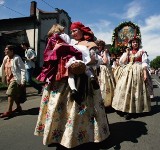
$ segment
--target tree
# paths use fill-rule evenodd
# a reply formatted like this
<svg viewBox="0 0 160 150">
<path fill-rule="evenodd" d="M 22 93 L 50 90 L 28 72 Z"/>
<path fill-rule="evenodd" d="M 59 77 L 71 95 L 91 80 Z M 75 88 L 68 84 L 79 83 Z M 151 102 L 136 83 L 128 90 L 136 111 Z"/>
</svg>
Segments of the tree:
<svg viewBox="0 0 160 150">
<path fill-rule="evenodd" d="M 150 67 L 156 69 L 160 68 L 160 56 L 158 56 L 150 62 Z"/>
</svg>

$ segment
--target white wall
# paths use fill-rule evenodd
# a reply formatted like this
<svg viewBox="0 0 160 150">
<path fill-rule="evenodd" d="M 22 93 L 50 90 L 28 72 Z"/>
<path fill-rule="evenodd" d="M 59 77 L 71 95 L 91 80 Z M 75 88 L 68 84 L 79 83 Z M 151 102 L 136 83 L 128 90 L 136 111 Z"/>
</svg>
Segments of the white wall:
<svg viewBox="0 0 160 150">
<path fill-rule="evenodd" d="M 39 33 L 36 34 L 38 35 L 36 35 L 39 42 L 39 49 L 40 53 L 39 51 L 40 56 L 39 57 L 40 59 L 39 64 L 41 68 L 43 64 L 43 55 L 45 48 L 46 44 L 45 42 L 47 35 L 48 32 L 52 26 L 56 23 L 57 23 L 57 19 L 53 16 L 55 16 L 55 14 L 47 14 L 47 15 L 46 17 L 44 13 L 44 16 L 42 13 L 43 18 L 42 16 L 42 19 L 39 13 L 38 14 L 38 18 L 41 18 L 40 20 L 40 24 Z M 68 17 L 63 11 L 60 15 L 59 13 L 59 22 L 60 24 L 62 20 L 66 20 L 65 21 L 67 25 L 66 29 L 65 30 L 65 31 L 68 35 L 69 22 Z"/>
</svg>

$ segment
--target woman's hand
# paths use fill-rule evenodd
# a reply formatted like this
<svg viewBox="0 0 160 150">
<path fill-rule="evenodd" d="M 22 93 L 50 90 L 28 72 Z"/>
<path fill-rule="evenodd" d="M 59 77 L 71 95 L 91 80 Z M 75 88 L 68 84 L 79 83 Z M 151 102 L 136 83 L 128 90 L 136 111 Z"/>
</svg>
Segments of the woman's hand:
<svg viewBox="0 0 160 150">
<path fill-rule="evenodd" d="M 125 54 L 124 52 L 124 56 L 121 60 L 121 63 L 124 64 L 126 64 L 129 60 L 128 59 L 130 55 L 130 48 L 127 47 L 126 50 Z"/>
<path fill-rule="evenodd" d="M 91 57 L 91 61 L 86 65 L 93 65 L 97 63 L 97 61 L 95 57 L 95 55 L 92 55 Z"/>
<path fill-rule="evenodd" d="M 145 51 L 140 51 L 140 56 L 142 56 L 143 55 Z"/>
<path fill-rule="evenodd" d="M 147 79 L 147 73 L 146 69 L 143 69 L 143 76 L 145 82 Z"/>
<path fill-rule="evenodd" d="M 126 51 L 127 55 L 131 54 L 130 53 L 130 48 L 128 47 L 127 46 Z"/>
</svg>

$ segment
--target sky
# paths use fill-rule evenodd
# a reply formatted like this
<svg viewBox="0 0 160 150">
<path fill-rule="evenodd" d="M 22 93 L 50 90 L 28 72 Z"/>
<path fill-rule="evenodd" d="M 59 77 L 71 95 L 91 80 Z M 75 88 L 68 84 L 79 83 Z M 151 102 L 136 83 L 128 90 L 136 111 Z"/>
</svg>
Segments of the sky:
<svg viewBox="0 0 160 150">
<path fill-rule="evenodd" d="M 53 12 L 57 8 L 65 10 L 71 18 L 72 22 L 76 21 L 80 21 L 85 25 L 90 27 L 94 33 L 97 38 L 104 40 L 108 44 L 112 44 L 112 38 L 113 30 L 121 23 L 130 21 L 139 26 L 141 34 L 142 40 L 142 49 L 147 51 L 150 60 L 156 59 L 156 56 L 160 56 L 160 0 L 101 0 L 35 0 L 37 3 L 37 8 L 49 12 Z M 32 0 L 0 0 L 0 19 L 4 19 L 24 17 L 28 17 L 30 14 L 30 5 Z"/>
</svg>

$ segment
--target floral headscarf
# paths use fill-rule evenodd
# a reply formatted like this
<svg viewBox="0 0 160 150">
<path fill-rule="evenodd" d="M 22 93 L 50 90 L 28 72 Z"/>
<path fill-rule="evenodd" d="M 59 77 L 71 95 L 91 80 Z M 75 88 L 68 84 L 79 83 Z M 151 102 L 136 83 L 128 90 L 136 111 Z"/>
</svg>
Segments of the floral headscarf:
<svg viewBox="0 0 160 150">
<path fill-rule="evenodd" d="M 77 29 L 81 30 L 82 32 L 83 30 L 84 35 L 84 39 L 87 40 L 93 41 L 94 39 L 94 34 L 90 28 L 85 26 L 80 22 L 73 22 L 71 25 L 70 30 Z"/>
</svg>

